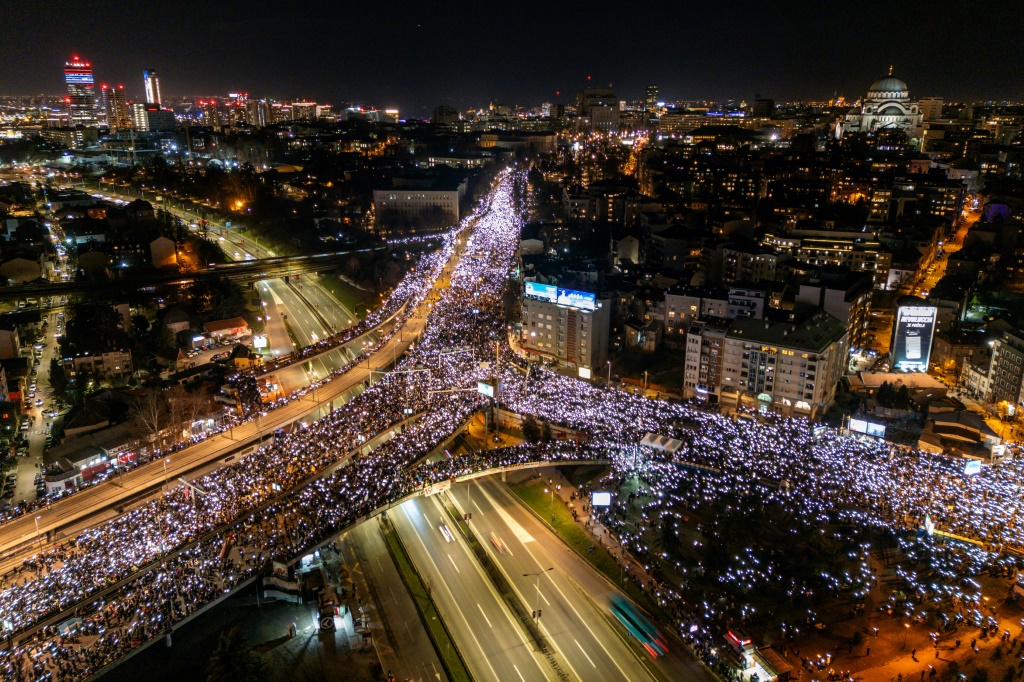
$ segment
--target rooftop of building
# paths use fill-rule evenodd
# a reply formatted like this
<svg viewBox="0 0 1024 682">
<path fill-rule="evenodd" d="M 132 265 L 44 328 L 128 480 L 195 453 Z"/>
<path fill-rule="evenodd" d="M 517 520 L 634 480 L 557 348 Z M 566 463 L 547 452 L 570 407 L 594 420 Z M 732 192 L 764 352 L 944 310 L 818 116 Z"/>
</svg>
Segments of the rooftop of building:
<svg viewBox="0 0 1024 682">
<path fill-rule="evenodd" d="M 779 320 L 744 318 L 734 319 L 727 337 L 754 343 L 764 343 L 813 352 L 823 352 L 832 344 L 843 339 L 847 333 L 847 327 L 839 320 L 820 309 L 812 306 L 798 306 L 788 315 L 793 319 Z"/>
</svg>

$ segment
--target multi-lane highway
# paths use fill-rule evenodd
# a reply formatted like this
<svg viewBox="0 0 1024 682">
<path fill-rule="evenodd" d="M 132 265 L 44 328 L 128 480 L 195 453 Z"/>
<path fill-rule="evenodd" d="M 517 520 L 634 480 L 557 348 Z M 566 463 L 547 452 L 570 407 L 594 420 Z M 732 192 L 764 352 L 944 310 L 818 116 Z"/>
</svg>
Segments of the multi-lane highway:
<svg viewBox="0 0 1024 682">
<path fill-rule="evenodd" d="M 493 476 L 453 487 L 448 493 L 463 512 L 471 512 L 473 529 L 531 611 L 538 607 L 544 612 L 539 623 L 544 633 L 568 662 L 575 678 L 585 680 L 632 680 L 659 679 L 658 671 L 666 678 L 712 682 L 715 678 L 700 664 L 671 646 L 668 654 L 653 660 L 618 624 L 609 607 L 609 599 L 618 590 L 565 545 Z M 539 595 L 536 578 L 522 576 L 541 572 Z"/>
<path fill-rule="evenodd" d="M 447 677 L 427 632 L 418 617 L 415 603 L 403 585 L 401 577 L 387 549 L 381 532 L 379 519 L 375 518 L 362 523 L 341 536 L 342 555 L 353 568 L 357 579 L 362 578 L 375 593 L 375 607 L 380 609 L 381 624 L 387 621 L 390 642 L 375 638 L 375 644 L 383 666 L 399 679 L 444 681 Z M 364 593 L 363 602 L 368 600 Z"/>
<path fill-rule="evenodd" d="M 277 429 L 304 418 L 321 407 L 343 399 L 345 395 L 369 381 L 371 368 L 389 365 L 393 357 L 401 356 L 423 329 L 422 314 L 414 316 L 405 323 L 404 334 L 394 336 L 379 346 L 365 362 L 361 362 L 344 374 L 277 409 L 268 412 L 258 420 L 251 420 L 195 445 L 172 454 L 164 459 L 140 467 L 120 477 L 80 491 L 68 498 L 57 502 L 47 508 L 0 525 L 0 555 L 12 549 L 39 539 L 41 535 L 74 525 L 80 525 L 112 506 L 132 501 L 144 493 L 216 461 L 229 457 Z M 26 547 L 26 553 L 31 553 L 31 547 Z"/>
<path fill-rule="evenodd" d="M 447 514 L 434 498 L 415 498 L 392 510 L 389 515 L 420 573 L 431 586 L 431 595 L 456 641 L 474 679 L 481 680 L 531 682 L 553 678 L 553 671 L 507 608 L 457 530 L 451 527 Z"/>
</svg>

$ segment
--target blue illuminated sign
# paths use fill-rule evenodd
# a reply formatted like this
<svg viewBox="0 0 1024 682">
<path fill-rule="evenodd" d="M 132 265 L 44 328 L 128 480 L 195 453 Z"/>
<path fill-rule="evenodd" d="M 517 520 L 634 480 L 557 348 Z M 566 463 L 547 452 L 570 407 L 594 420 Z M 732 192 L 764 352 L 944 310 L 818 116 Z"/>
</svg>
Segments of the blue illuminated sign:
<svg viewBox="0 0 1024 682">
<path fill-rule="evenodd" d="M 557 304 L 592 311 L 596 309 L 596 298 L 595 294 L 573 290 L 559 288 L 558 293 Z"/>
<path fill-rule="evenodd" d="M 553 285 L 543 284 L 527 281 L 525 285 L 525 295 L 528 297 L 547 301 L 558 305 L 592 311 L 596 310 L 596 294 L 557 287 Z"/>
<path fill-rule="evenodd" d="M 534 298 L 546 300 L 552 303 L 557 303 L 558 291 L 554 285 L 543 284 L 535 282 L 527 281 L 525 284 L 525 295 Z"/>
</svg>

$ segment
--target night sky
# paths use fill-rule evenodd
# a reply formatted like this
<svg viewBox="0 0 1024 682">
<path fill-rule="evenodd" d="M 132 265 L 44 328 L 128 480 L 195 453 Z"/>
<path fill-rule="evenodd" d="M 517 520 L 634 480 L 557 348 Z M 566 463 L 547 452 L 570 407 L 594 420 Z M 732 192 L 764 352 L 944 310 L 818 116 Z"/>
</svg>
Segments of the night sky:
<svg viewBox="0 0 1024 682">
<path fill-rule="evenodd" d="M 1024 7 L 1019 0 L 900 2 L 718 1 L 649 3 L 639 2 L 450 2 L 426 0 L 417 3 L 355 0 L 289 2 L 174 0 L 161 2 L 4 0 L 0 21 L 0 94 L 63 93 L 62 63 L 75 52 L 93 64 L 97 83 L 124 83 L 130 95 L 142 94 L 142 68 L 156 68 L 165 95 L 222 95 L 236 91 L 279 98 L 301 97 L 331 103 L 358 101 L 383 107 L 398 106 L 404 115 L 426 115 L 440 102 L 463 108 L 494 102 L 532 106 L 542 101 L 570 102 L 589 74 L 594 85 L 613 84 L 620 99 L 639 99 L 647 82 L 660 85 L 662 99 L 753 99 L 756 93 L 781 101 L 827 99 L 837 92 L 853 100 L 894 63 L 894 74 L 908 82 L 912 97 L 942 96 L 950 100 L 1024 99 Z"/>
</svg>

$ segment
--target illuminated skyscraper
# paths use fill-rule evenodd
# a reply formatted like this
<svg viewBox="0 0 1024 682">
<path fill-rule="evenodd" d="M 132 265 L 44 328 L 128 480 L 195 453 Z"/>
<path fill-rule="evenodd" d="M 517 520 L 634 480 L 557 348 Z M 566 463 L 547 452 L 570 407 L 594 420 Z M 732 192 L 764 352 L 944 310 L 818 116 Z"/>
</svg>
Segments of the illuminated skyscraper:
<svg viewBox="0 0 1024 682">
<path fill-rule="evenodd" d="M 93 72 L 90 63 L 82 61 L 76 54 L 71 61 L 66 62 L 64 71 L 66 84 L 68 92 L 68 109 L 73 125 L 96 123 L 96 101 Z"/>
<path fill-rule="evenodd" d="M 659 93 L 659 87 L 655 84 L 646 86 L 644 105 L 644 110 L 649 113 L 657 111 L 657 105 Z"/>
<path fill-rule="evenodd" d="M 144 72 L 144 77 L 146 104 L 155 104 L 159 106 L 162 104 L 158 77 L 154 69 L 146 69 Z"/>
<path fill-rule="evenodd" d="M 127 102 L 123 84 L 113 87 L 103 84 L 101 88 L 101 99 L 107 123 L 111 131 L 126 130 L 132 126 L 131 114 Z"/>
</svg>

